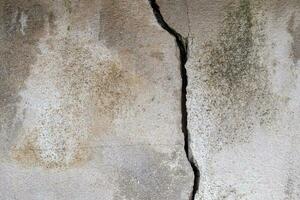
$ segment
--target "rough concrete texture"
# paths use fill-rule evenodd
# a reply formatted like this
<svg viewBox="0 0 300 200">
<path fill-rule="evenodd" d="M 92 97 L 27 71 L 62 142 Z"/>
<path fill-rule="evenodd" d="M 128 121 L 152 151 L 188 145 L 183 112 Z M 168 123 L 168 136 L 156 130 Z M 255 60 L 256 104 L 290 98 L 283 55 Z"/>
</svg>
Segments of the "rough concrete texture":
<svg viewBox="0 0 300 200">
<path fill-rule="evenodd" d="M 213 200 L 300 200 L 300 79 L 300 0 L 159 0 L 150 2 L 159 5 L 162 16 L 170 27 L 166 26 L 147 0 L 0 0 L 0 199 L 38 200 L 42 199 L 57 200 L 120 200 L 178 200 L 182 199 Z M 184 46 L 181 36 L 188 39 L 188 48 L 183 50 Z M 180 58 L 187 51 L 187 64 Z M 182 63 L 187 71 L 187 77 L 182 74 Z M 184 81 L 188 81 L 187 92 L 185 93 Z M 182 119 L 187 118 L 187 127 Z M 200 171 L 199 178 L 195 167 Z"/>
<path fill-rule="evenodd" d="M 157 22 L 148 1 L 106 0 L 0 0 L 0 170 L 0 200 L 48 200 L 121 200 L 143 199 L 147 200 L 176 199 L 189 199 L 193 184 L 193 174 L 184 150 L 184 136 L 181 131 L 180 91 L 181 87 L 178 52 L 177 46 L 173 39 Z"/>
<path fill-rule="evenodd" d="M 285 1 L 277 0 L 182 0 L 179 4 L 183 15 L 187 13 L 188 25 L 183 21 L 177 20 L 178 13 L 174 11 L 172 1 L 164 0 L 159 0 L 161 11 L 170 26 L 177 28 L 178 32 L 189 39 L 189 54 L 186 66 L 188 73 L 187 103 L 188 113 L 188 126 L 191 142 L 191 150 L 200 172 L 199 187 L 195 200 L 219 200 L 223 199 L 238 200 L 300 200 L 300 82 L 299 78 L 300 58 L 300 0 Z"/>
</svg>

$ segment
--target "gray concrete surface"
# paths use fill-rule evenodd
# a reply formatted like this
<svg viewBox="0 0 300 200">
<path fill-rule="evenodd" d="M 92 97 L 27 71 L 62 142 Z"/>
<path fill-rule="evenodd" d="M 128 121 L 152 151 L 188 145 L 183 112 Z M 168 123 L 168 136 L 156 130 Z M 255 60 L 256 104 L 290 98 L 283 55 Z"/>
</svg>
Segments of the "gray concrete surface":
<svg viewBox="0 0 300 200">
<path fill-rule="evenodd" d="M 184 139 L 181 130 L 180 93 L 181 85 L 177 47 L 172 37 L 159 26 L 147 1 L 74 0 L 27 0 L 23 1 L 13 0 L 0 0 L 0 171 L 0 200 L 81 200 L 158 199 L 188 199 L 193 183 L 193 174 L 184 151 Z"/>
<path fill-rule="evenodd" d="M 188 100 L 187 104 L 189 117 L 189 122 L 188 126 L 192 143 L 191 148 L 200 171 L 200 184 L 196 199 L 200 200 L 288 200 L 295 200 L 300 199 L 300 108 L 299 55 L 300 33 L 300 1 L 296 0 L 287 1 L 275 0 L 261 1 L 253 0 L 188 0 L 180 2 L 182 12 L 179 13 L 173 9 L 173 1 L 159 0 L 161 11 L 170 25 L 177 28 L 178 32 L 189 39 L 189 56 L 187 65 L 189 85 L 187 94 Z M 181 14 L 185 16 L 189 23 L 177 19 Z"/>
<path fill-rule="evenodd" d="M 84 0 L 1 0 L 0 8 L 0 200 L 161 200 L 172 200 L 189 199 L 194 185 L 194 174 L 184 148 L 185 138 L 182 129 L 180 56 L 175 40 L 157 21 L 147 0 Z M 300 0 L 157 0 L 164 20 L 179 34 L 188 39 L 188 59 L 186 64 L 188 84 L 187 89 L 187 103 L 190 158 L 200 170 L 199 185 L 195 200 L 299 200 L 300 196 L 300 10 Z"/>
</svg>

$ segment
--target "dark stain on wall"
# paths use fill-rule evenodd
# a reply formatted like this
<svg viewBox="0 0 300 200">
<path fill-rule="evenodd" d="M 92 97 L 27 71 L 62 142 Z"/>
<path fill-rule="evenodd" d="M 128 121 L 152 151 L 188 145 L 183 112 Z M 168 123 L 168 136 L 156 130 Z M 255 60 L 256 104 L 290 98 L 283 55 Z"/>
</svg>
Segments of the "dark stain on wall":
<svg viewBox="0 0 300 200">
<path fill-rule="evenodd" d="M 293 41 L 292 42 L 291 48 L 294 62 L 296 63 L 300 58 L 300 25 L 299 20 L 296 20 L 295 15 L 296 14 L 293 14 L 290 19 L 288 23 L 288 28 L 287 26 L 288 31 L 292 37 Z"/>
<path fill-rule="evenodd" d="M 16 112 L 16 104 L 21 100 L 17 93 L 24 88 L 24 83 L 30 72 L 30 65 L 35 62 L 37 53 L 39 53 L 36 47 L 36 43 L 43 34 L 44 30 L 45 15 L 47 15 L 47 10 L 39 1 L 31 0 L 2 0 L 0 4 L 0 71 L 0 130 L 3 135 L 1 135 L 1 143 L 7 144 L 14 138 L 14 134 L 20 123 L 16 123 L 14 127 L 13 122 Z M 3 150 L 8 148 L 4 145 L 3 145 Z"/>
<path fill-rule="evenodd" d="M 133 92 L 140 78 L 131 74 L 120 64 L 119 60 L 99 58 L 95 55 L 98 48 L 93 41 L 93 34 L 87 34 L 83 27 L 90 27 L 98 19 L 97 4 L 94 0 L 80 2 L 78 1 L 74 2 L 68 1 L 59 3 L 67 8 L 61 12 L 69 19 L 62 25 L 69 28 L 66 37 L 61 38 L 56 35 L 57 29 L 63 27 L 55 27 L 59 19 L 56 18 L 57 10 L 54 8 L 53 12 L 47 13 L 50 32 L 46 42 L 50 42 L 51 46 L 46 53 L 39 56 L 39 62 L 35 63 L 34 69 L 39 72 L 32 77 L 31 82 L 37 78 L 44 77 L 54 86 L 54 92 L 43 86 L 43 81 L 36 83 L 34 87 L 28 86 L 24 93 L 35 101 L 34 93 L 44 93 L 45 98 L 53 98 L 56 91 L 62 96 L 54 98 L 55 105 L 44 101 L 45 107 L 40 107 L 40 112 L 35 113 L 36 118 L 32 123 L 34 127 L 27 125 L 25 130 L 21 125 L 17 141 L 12 145 L 10 155 L 20 165 L 26 167 L 41 167 L 45 169 L 59 169 L 63 170 L 68 168 L 81 166 L 92 159 L 93 146 L 93 139 L 100 137 L 108 132 L 114 118 L 122 110 L 123 106 L 132 103 L 135 97 Z M 92 31 L 96 31 L 98 27 L 93 27 Z M 25 106 L 25 110 L 31 109 Z M 46 73 L 39 73 L 44 70 Z"/>
<path fill-rule="evenodd" d="M 51 106 L 51 104 L 40 108 L 43 113 L 35 123 L 35 127 L 31 127 L 30 130 L 23 133 L 18 142 L 12 149 L 12 157 L 20 164 L 24 166 L 35 166 L 47 169 L 64 169 L 81 166 L 91 159 L 92 145 L 91 141 L 96 137 L 103 135 L 108 131 L 115 116 L 122 110 L 122 106 L 130 104 L 134 99 L 133 89 L 138 82 L 137 78 L 126 72 L 119 63 L 113 60 L 102 61 L 91 56 L 91 52 L 78 44 L 70 42 L 64 49 L 54 49 L 56 53 L 61 55 L 64 59 L 64 63 L 50 63 L 50 64 L 59 66 L 61 69 L 54 80 L 51 80 L 62 97 L 56 99 L 58 106 Z M 38 91 L 44 88 L 37 87 Z M 50 145 L 48 141 L 52 141 Z"/>
<path fill-rule="evenodd" d="M 105 39 L 107 46 L 118 47 L 125 47 L 129 48 L 136 44 L 136 42 L 139 38 L 138 37 L 138 33 L 142 19 L 140 20 L 138 19 L 143 17 L 141 16 L 137 16 L 138 10 L 130 9 L 130 6 L 133 6 L 131 2 L 123 1 L 124 0 L 118 1 L 112 0 L 104 0 L 101 7 L 100 11 L 100 22 L 101 26 L 100 28 L 99 39 Z M 138 8 L 140 7 L 135 7 Z"/>
<path fill-rule="evenodd" d="M 216 135 L 212 136 L 212 140 L 216 140 L 216 144 L 229 144 L 239 142 L 247 142 L 254 124 L 257 120 L 263 125 L 267 125 L 272 122 L 275 116 L 276 110 L 274 106 L 275 102 L 272 94 L 269 89 L 268 72 L 265 66 L 259 62 L 259 50 L 263 47 L 264 37 L 261 30 L 263 25 L 256 20 L 253 6 L 249 0 L 240 0 L 225 7 L 226 14 L 222 23 L 222 27 L 216 40 L 206 42 L 203 47 L 204 53 L 202 53 L 199 61 L 200 63 L 199 69 L 202 75 L 205 88 L 209 91 L 207 95 L 208 106 L 207 112 L 213 115 L 218 129 Z"/>
<path fill-rule="evenodd" d="M 18 165 L 26 167 L 41 167 L 47 169 L 64 169 L 79 166 L 87 162 L 91 157 L 92 145 L 90 141 L 106 133 L 116 115 L 121 111 L 123 106 L 132 103 L 135 97 L 133 92 L 140 79 L 130 73 L 120 64 L 119 60 L 98 58 L 94 51 L 95 43 L 91 42 L 94 36 L 86 38 L 86 33 L 83 27 L 90 27 L 98 19 L 97 2 L 93 0 L 72 2 L 68 1 L 59 3 L 67 8 L 63 12 L 68 18 L 64 25 L 66 27 L 71 26 L 66 37 L 61 38 L 56 35 L 57 27 L 57 9 L 47 11 L 47 6 L 35 1 L 1 1 L 1 41 L 0 54 L 1 58 L 0 81 L 0 112 L 1 144 L 5 144 L 0 152 L 0 156 L 12 158 Z M 46 23 L 49 23 L 49 32 L 44 45 L 50 47 L 42 54 L 37 46 L 39 39 L 45 35 Z M 45 105 L 36 110 L 29 106 L 33 103 L 26 101 L 42 101 Z M 31 76 L 25 89 L 25 82 L 28 78 L 31 70 L 35 71 L 35 76 Z M 27 112 L 34 112 L 35 119 L 28 117 Z M 47 98 L 54 98 L 55 106 L 48 102 Z M 17 112 L 23 111 L 23 115 L 16 117 Z M 80 41 L 87 39 L 81 43 L 74 39 L 74 34 Z M 18 96 L 21 90 L 25 100 Z M 55 98 L 56 92 L 62 95 Z M 50 91 L 47 84 L 53 87 Z M 39 59 L 37 63 L 37 55 L 39 55 Z M 85 38 L 80 38 L 83 34 Z"/>
</svg>

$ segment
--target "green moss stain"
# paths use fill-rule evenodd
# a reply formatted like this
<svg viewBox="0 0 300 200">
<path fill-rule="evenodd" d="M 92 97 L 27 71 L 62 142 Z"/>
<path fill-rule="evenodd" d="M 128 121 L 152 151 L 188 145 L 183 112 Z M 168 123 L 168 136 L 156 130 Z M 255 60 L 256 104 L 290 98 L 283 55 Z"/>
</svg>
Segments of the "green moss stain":
<svg viewBox="0 0 300 200">
<path fill-rule="evenodd" d="M 206 100 L 208 103 L 208 112 L 213 115 L 217 125 L 217 134 L 213 136 L 215 140 L 222 141 L 216 143 L 231 143 L 239 141 L 247 141 L 250 136 L 249 132 L 253 127 L 254 122 L 257 118 L 261 124 L 266 124 L 270 122 L 274 116 L 273 101 L 273 97 L 269 89 L 268 73 L 266 67 L 260 63 L 260 58 L 259 53 L 263 47 L 264 37 L 262 29 L 263 25 L 257 19 L 257 14 L 255 13 L 257 6 L 252 5 L 252 1 L 248 0 L 241 0 L 236 3 L 231 3 L 225 7 L 226 12 L 221 29 L 215 41 L 209 41 L 204 44 L 203 52 L 199 60 L 200 64 L 199 69 L 201 73 L 201 78 L 208 91 Z"/>
</svg>

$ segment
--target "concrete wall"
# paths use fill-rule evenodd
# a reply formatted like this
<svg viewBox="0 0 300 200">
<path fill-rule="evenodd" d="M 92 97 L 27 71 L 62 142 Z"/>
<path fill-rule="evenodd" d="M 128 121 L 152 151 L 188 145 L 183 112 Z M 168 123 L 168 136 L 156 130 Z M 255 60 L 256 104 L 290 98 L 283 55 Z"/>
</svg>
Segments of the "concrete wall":
<svg viewBox="0 0 300 200">
<path fill-rule="evenodd" d="M 300 31 L 300 2 L 295 0 L 287 1 L 272 0 L 266 1 L 250 0 L 195 1 L 191 0 L 181 1 L 182 15 L 188 16 L 184 23 L 176 19 L 172 1 L 160 0 L 162 12 L 171 25 L 177 28 L 178 32 L 189 39 L 189 56 L 187 65 L 189 85 L 187 94 L 189 122 L 188 126 L 192 141 L 191 148 L 200 171 L 200 185 L 196 199 L 206 200 L 227 199 L 279 200 L 288 199 L 295 200 L 300 198 L 300 126 L 300 117 L 299 96 L 300 92 L 299 71 L 300 63 L 299 59 Z M 189 24 L 185 26 L 180 23 Z"/>
<path fill-rule="evenodd" d="M 120 200 L 162 200 L 192 199 L 194 191 L 196 200 L 300 200 L 300 70 L 300 0 L 157 0 L 163 18 L 176 33 L 168 33 L 168 27 L 161 28 L 162 21 L 155 16 L 149 2 L 145 0 L 84 0 L 1 0 L 0 8 L 0 199 L 38 200 L 42 199 L 57 200 Z M 183 93 L 180 54 L 174 35 L 188 39 L 186 71 L 188 80 L 187 93 Z M 187 128 L 182 121 L 184 115 L 182 103 L 187 106 Z M 192 170 L 193 165 L 200 171 L 200 177 Z M 181 130 L 185 128 L 189 129 L 186 135 Z M 193 180 L 199 181 L 199 187 Z"/>
<path fill-rule="evenodd" d="M 43 199 L 58 200 L 160 199 L 188 199 L 192 185 L 193 174 L 183 149 L 184 141 L 181 131 L 180 93 L 181 87 L 177 49 L 172 37 L 162 29 L 156 21 L 148 1 L 123 1 L 97 0 L 76 1 L 64 0 L 50 1 L 35 0 L 31 1 L 1 0 L 0 5 L 1 22 L 0 27 L 0 138 L 0 200 L 39 200 Z"/>
</svg>

